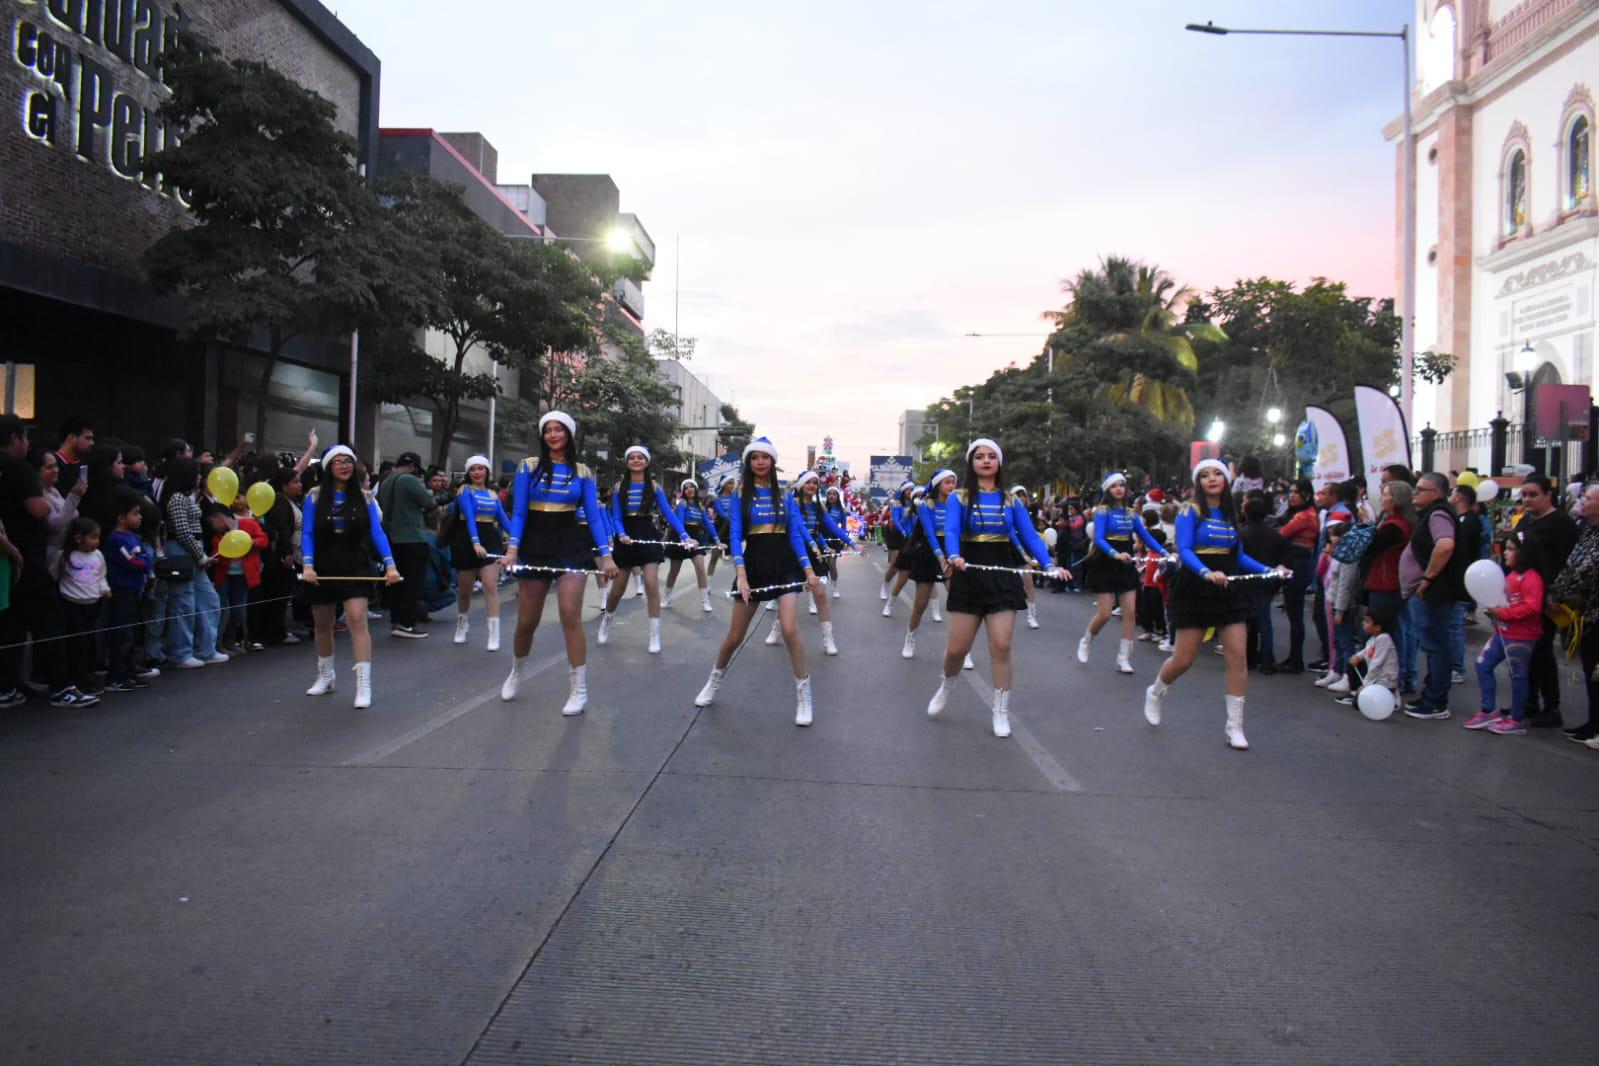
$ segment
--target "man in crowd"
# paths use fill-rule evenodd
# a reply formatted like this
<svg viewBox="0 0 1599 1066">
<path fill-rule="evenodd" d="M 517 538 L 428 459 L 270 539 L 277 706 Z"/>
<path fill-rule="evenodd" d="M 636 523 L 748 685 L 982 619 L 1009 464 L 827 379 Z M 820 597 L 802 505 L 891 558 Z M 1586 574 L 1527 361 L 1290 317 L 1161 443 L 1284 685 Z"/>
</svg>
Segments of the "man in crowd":
<svg viewBox="0 0 1599 1066">
<path fill-rule="evenodd" d="M 432 495 L 417 475 L 421 462 L 420 455 L 407 451 L 396 458 L 392 472 L 378 488 L 378 501 L 397 568 L 404 580 L 388 591 L 393 636 L 407 638 L 424 638 L 430 635 L 419 627 L 422 614 L 421 597 L 430 564 L 424 515 L 439 508 Z"/>
<path fill-rule="evenodd" d="M 1434 720 L 1447 719 L 1452 667 L 1449 637 L 1449 620 L 1454 603 L 1463 596 L 1464 553 L 1456 553 L 1456 516 L 1448 501 L 1449 483 L 1446 475 L 1432 471 L 1418 477 L 1413 498 L 1420 517 L 1407 550 L 1400 557 L 1400 584 L 1413 627 L 1419 636 L 1421 651 L 1427 656 L 1424 688 L 1418 700 L 1405 706 L 1405 713 L 1412 718 Z"/>
<path fill-rule="evenodd" d="M 60 442 L 54 454 L 59 465 L 57 490 L 64 495 L 70 492 L 80 475 L 80 467 L 86 460 L 95 443 L 94 430 L 81 417 L 72 416 L 62 422 L 59 433 Z"/>
<path fill-rule="evenodd" d="M 1537 570 L 1547 589 L 1552 587 L 1555 578 L 1565 566 L 1580 533 L 1575 521 L 1567 512 L 1557 506 L 1550 481 L 1542 475 L 1533 475 L 1520 486 L 1524 514 L 1516 530 L 1539 547 L 1539 563 Z M 1527 721 L 1531 727 L 1553 727 L 1562 725 L 1560 684 L 1554 650 L 1557 632 L 1553 624 L 1545 617 L 1542 636 L 1534 648 L 1530 664 L 1531 691 L 1528 696 Z"/>
</svg>

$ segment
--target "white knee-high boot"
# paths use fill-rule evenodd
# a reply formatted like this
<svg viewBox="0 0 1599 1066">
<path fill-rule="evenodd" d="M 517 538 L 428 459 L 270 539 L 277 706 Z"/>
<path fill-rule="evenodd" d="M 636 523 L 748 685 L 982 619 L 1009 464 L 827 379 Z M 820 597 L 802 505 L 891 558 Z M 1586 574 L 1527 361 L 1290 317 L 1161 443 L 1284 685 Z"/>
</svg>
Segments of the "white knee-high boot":
<svg viewBox="0 0 1599 1066">
<path fill-rule="evenodd" d="M 333 655 L 317 657 L 317 673 L 316 678 L 312 685 L 307 691 L 307 695 L 316 696 L 325 694 L 334 690 L 336 680 L 335 667 L 335 659 Z"/>
<path fill-rule="evenodd" d="M 1226 703 L 1226 719 L 1225 734 L 1228 745 L 1235 750 L 1247 750 L 1249 746 L 1243 730 L 1245 696 L 1235 696 L 1230 694 L 1225 697 Z"/>
<path fill-rule="evenodd" d="M 1163 699 L 1170 686 L 1157 675 L 1152 684 L 1146 688 L 1146 692 L 1144 704 L 1144 715 L 1149 725 L 1158 727 L 1161 723 Z"/>
<path fill-rule="evenodd" d="M 960 675 L 951 677 L 940 675 L 940 685 L 926 707 L 927 716 L 934 718 L 938 717 L 946 707 L 950 696 L 953 692 Z"/>
<path fill-rule="evenodd" d="M 357 662 L 354 667 L 354 671 L 356 678 L 356 692 L 352 707 L 358 709 L 364 709 L 370 707 L 372 700 L 372 687 L 371 682 L 372 662 Z"/>
<path fill-rule="evenodd" d="M 1133 640 L 1123 639 L 1119 641 L 1116 663 L 1117 671 L 1124 674 L 1131 674 L 1135 671 L 1130 661 L 1130 657 L 1134 644 Z"/>
<path fill-rule="evenodd" d="M 582 713 L 586 707 L 588 696 L 586 684 L 586 666 L 569 667 L 569 697 L 561 712 L 565 716 L 574 716 Z"/>
<path fill-rule="evenodd" d="M 1003 689 L 995 689 L 992 708 L 992 727 L 993 735 L 998 738 L 1007 738 L 1012 734 L 1008 718 L 1009 690 Z"/>
<path fill-rule="evenodd" d="M 491 617 L 486 620 L 487 632 L 486 650 L 491 653 L 500 650 L 501 634 L 501 620 L 497 617 Z"/>
</svg>

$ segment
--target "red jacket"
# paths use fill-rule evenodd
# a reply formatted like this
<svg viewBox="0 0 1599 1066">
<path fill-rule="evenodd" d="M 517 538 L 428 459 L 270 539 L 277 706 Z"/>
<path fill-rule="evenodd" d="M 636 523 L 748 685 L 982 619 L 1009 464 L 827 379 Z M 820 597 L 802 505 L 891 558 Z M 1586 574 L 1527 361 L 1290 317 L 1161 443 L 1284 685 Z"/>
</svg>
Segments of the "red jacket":
<svg viewBox="0 0 1599 1066">
<path fill-rule="evenodd" d="M 1496 625 L 1503 638 L 1509 641 L 1536 642 L 1541 638 L 1544 589 L 1542 578 L 1535 570 L 1530 569 L 1521 573 L 1509 572 L 1506 579 L 1507 604 L 1495 612 Z"/>
<path fill-rule="evenodd" d="M 262 566 L 260 553 L 270 545 L 269 539 L 257 522 L 251 517 L 239 517 L 238 528 L 250 535 L 253 545 L 252 550 L 238 560 L 242 564 L 247 587 L 251 589 L 257 588 L 261 581 Z M 228 571 L 231 567 L 231 560 L 223 559 L 211 570 L 211 579 L 220 588 L 226 581 Z M 210 549 L 213 554 L 217 553 L 221 537 L 213 536 L 210 542 Z"/>
</svg>

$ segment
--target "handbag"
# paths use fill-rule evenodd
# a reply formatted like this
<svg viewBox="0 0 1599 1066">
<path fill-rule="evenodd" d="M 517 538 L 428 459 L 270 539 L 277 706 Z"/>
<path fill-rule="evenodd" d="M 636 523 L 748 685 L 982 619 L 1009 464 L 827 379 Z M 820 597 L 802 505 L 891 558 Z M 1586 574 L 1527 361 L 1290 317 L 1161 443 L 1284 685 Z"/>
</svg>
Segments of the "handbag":
<svg viewBox="0 0 1599 1066">
<path fill-rule="evenodd" d="M 194 558 L 186 553 L 181 555 L 171 556 L 163 554 L 154 561 L 153 570 L 154 576 L 159 580 L 174 583 L 185 583 L 193 580 L 197 569 Z"/>
</svg>

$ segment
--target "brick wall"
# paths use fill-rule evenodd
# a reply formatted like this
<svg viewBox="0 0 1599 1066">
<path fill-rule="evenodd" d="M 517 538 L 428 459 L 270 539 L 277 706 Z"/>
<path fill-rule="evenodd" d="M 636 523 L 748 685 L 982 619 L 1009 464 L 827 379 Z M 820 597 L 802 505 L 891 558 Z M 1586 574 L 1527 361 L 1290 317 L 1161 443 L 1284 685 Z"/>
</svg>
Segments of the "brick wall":
<svg viewBox="0 0 1599 1066">
<path fill-rule="evenodd" d="M 136 143 L 147 129 L 154 141 L 160 134 L 142 113 L 154 109 L 165 92 L 154 79 L 100 43 L 94 43 L 60 24 L 50 13 L 82 6 L 72 0 L 30 3 L 0 0 L 0 15 L 8 43 L 0 65 L 0 241 L 105 269 L 132 279 L 141 278 L 140 257 L 146 247 L 185 216 L 175 200 L 113 170 L 113 143 Z M 361 75 L 276 0 L 184 0 L 181 7 L 195 29 L 229 56 L 264 61 L 336 104 L 340 128 L 358 135 Z M 85 60 L 105 71 L 103 84 L 124 96 L 121 115 L 109 114 L 87 160 L 78 154 L 78 117 L 86 68 Z M 52 146 L 29 134 L 26 126 L 29 98 L 39 93 L 56 101 L 56 143 Z M 105 1 L 105 7 L 171 18 L 179 6 L 171 0 Z M 52 50 L 50 42 L 59 42 L 74 55 L 71 69 L 57 64 L 52 81 L 39 71 L 51 63 L 36 57 Z M 118 111 L 108 93 L 99 97 L 108 113 Z M 18 56 L 25 51 L 34 57 L 31 68 Z M 136 160 L 123 159 L 125 170 L 136 171 Z M 135 132 L 114 138 L 113 129 Z"/>
</svg>

